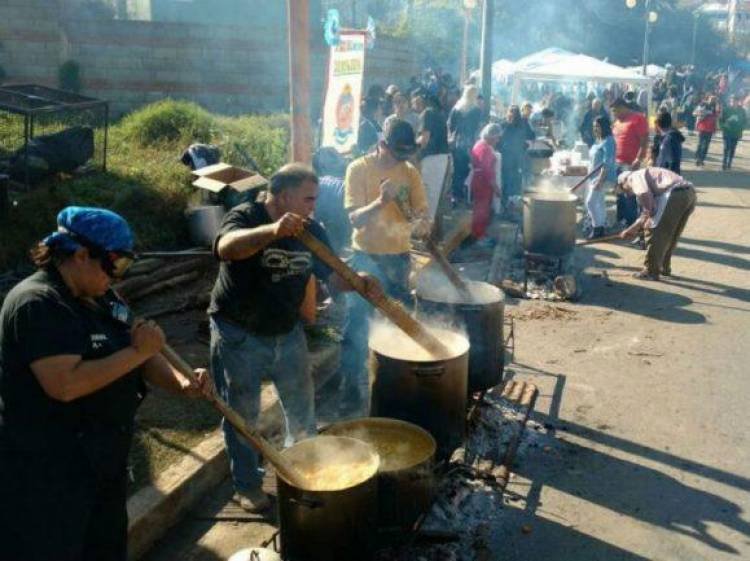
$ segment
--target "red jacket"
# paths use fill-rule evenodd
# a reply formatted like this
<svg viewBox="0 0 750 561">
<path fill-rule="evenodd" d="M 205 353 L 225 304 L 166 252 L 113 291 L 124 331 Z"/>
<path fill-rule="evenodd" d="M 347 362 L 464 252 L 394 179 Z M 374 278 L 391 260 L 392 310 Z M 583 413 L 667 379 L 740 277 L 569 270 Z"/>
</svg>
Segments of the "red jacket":
<svg viewBox="0 0 750 561">
<path fill-rule="evenodd" d="M 696 127 L 699 132 L 706 133 L 712 133 L 716 132 L 717 128 L 717 116 L 715 112 L 712 112 L 707 114 L 701 118 L 697 122 Z"/>
</svg>

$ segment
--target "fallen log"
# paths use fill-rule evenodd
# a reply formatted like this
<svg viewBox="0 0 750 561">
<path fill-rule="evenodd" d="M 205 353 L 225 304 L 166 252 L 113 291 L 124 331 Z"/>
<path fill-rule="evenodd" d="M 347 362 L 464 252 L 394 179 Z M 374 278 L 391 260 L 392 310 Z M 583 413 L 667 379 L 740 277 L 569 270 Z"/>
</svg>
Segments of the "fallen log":
<svg viewBox="0 0 750 561">
<path fill-rule="evenodd" d="M 142 275 L 127 279 L 116 285 L 115 288 L 120 295 L 129 300 L 138 292 L 151 285 L 169 278 L 182 275 L 192 271 L 201 271 L 210 265 L 213 261 L 209 258 L 199 258 L 164 266 L 146 275 Z"/>
<path fill-rule="evenodd" d="M 141 259 L 139 258 L 127 271 L 126 279 L 130 279 L 139 276 L 151 273 L 160 268 L 165 262 L 161 259 Z"/>
</svg>

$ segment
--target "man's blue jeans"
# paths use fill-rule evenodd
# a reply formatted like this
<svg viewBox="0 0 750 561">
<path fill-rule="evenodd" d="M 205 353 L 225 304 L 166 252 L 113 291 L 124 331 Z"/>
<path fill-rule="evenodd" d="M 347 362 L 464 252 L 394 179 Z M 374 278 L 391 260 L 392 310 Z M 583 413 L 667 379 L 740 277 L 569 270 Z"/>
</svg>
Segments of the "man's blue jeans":
<svg viewBox="0 0 750 561">
<path fill-rule="evenodd" d="M 288 433 L 295 438 L 313 435 L 316 431 L 314 409 L 314 389 L 308 366 L 307 344 L 302 326 L 298 323 L 290 333 L 277 336 L 256 336 L 235 324 L 212 315 L 210 319 L 211 341 L 211 369 L 218 394 L 252 426 L 256 424 L 260 409 L 261 381 L 265 378 L 273 381 L 285 412 Z M 230 468 L 235 488 L 239 493 L 261 488 L 263 474 L 258 455 L 234 429 L 231 425 L 224 420 L 223 427 L 226 447 L 230 462 Z"/>
<path fill-rule="evenodd" d="M 341 371 L 343 376 L 342 385 L 342 408 L 346 415 L 363 416 L 369 414 L 369 378 L 367 365 L 369 332 L 369 323 L 373 306 L 358 294 L 352 292 L 347 294 L 347 318 L 344 329 L 344 338 L 342 345 Z M 356 251 L 348 264 L 358 272 L 365 272 L 377 278 L 386 294 L 408 305 L 410 297 L 408 290 L 408 276 L 410 268 L 410 257 L 408 253 L 400 254 L 376 255 Z"/>
</svg>

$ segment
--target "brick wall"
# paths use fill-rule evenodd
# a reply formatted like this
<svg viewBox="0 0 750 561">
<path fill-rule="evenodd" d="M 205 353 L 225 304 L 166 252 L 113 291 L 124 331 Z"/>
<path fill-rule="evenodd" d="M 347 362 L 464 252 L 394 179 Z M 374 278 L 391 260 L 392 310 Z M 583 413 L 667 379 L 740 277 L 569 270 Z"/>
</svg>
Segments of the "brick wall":
<svg viewBox="0 0 750 561">
<path fill-rule="evenodd" d="M 80 64 L 84 94 L 109 100 L 115 114 L 167 97 L 193 100 L 213 111 L 229 114 L 288 110 L 288 61 L 285 26 L 266 23 L 251 28 L 229 25 L 210 25 L 138 21 L 89 19 L 67 12 L 57 0 L 4 0 L 0 4 L 0 63 L 6 71 L 8 82 L 32 82 L 56 86 L 59 65 L 70 58 Z M 376 48 L 368 53 L 366 83 L 404 83 L 421 68 L 418 61 L 412 59 L 408 45 L 380 37 Z M 324 80 L 326 50 L 317 39 L 312 55 L 313 113 L 318 114 Z"/>
</svg>

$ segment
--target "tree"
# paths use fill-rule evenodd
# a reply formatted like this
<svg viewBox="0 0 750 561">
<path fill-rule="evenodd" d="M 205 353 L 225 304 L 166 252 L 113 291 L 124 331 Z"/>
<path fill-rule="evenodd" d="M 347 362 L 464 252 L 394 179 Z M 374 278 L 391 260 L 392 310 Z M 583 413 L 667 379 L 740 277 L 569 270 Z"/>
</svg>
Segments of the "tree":
<svg viewBox="0 0 750 561">
<path fill-rule="evenodd" d="M 642 62 L 645 18 L 644 1 L 639 0 L 635 9 L 628 9 L 624 0 L 496 0 L 494 57 L 515 59 L 547 47 L 558 47 L 608 60 L 619 65 L 636 65 Z M 379 0 L 388 4 L 388 14 L 398 14 L 394 24 L 381 27 L 381 31 L 401 37 L 410 37 L 417 46 L 416 54 L 425 65 L 438 65 L 455 71 L 459 65 L 464 12 L 462 0 L 401 0 L 395 4 L 390 0 Z M 652 0 L 652 9 L 659 13 L 658 21 L 651 28 L 650 62 L 661 63 L 685 64 L 691 62 L 693 23 L 693 5 L 682 0 Z M 699 66 L 714 67 L 726 65 L 736 54 L 731 44 L 705 21 L 699 21 L 696 61 Z M 472 15 L 469 37 L 469 60 L 477 66 L 480 38 L 479 20 L 481 10 L 475 9 Z"/>
</svg>

